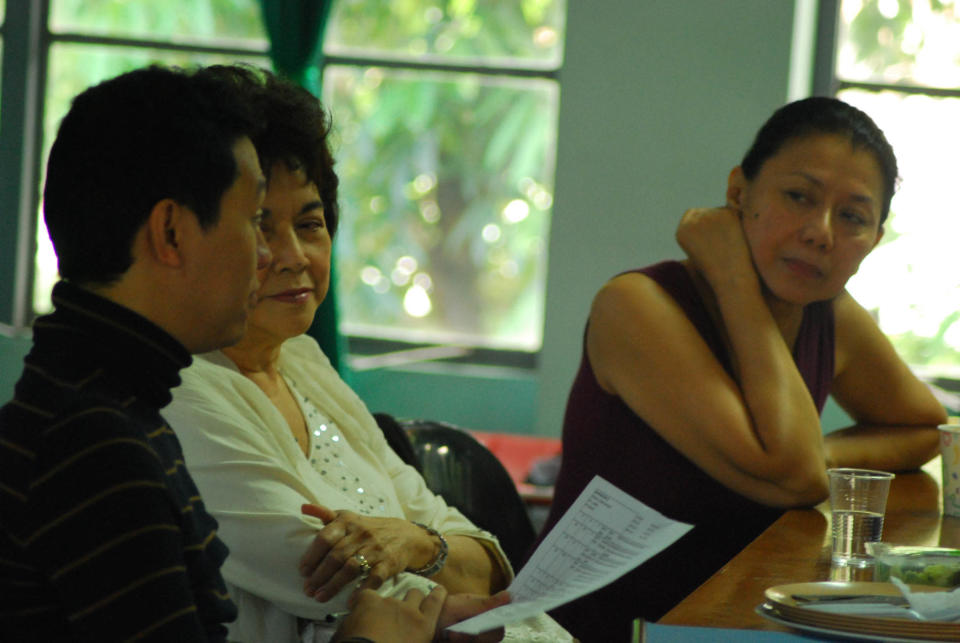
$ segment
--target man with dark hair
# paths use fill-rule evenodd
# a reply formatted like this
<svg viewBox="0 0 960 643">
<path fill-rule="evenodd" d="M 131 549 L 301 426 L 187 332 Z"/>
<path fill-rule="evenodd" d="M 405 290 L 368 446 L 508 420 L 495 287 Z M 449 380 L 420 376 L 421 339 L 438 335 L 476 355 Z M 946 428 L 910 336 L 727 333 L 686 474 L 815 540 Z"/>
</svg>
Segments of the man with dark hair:
<svg viewBox="0 0 960 643">
<path fill-rule="evenodd" d="M 43 213 L 57 254 L 62 281 L 53 288 L 54 312 L 34 322 L 34 343 L 12 401 L 0 413 L 0 641 L 108 641 L 138 639 L 172 641 L 223 641 L 236 612 L 218 571 L 227 553 L 186 469 L 179 442 L 159 414 L 192 354 L 234 343 L 242 336 L 258 285 L 255 272 L 270 260 L 258 226 L 265 183 L 251 139 L 257 128 L 247 106 L 228 84 L 203 74 L 153 67 L 122 75 L 79 94 L 61 124 L 48 161 Z"/>
</svg>

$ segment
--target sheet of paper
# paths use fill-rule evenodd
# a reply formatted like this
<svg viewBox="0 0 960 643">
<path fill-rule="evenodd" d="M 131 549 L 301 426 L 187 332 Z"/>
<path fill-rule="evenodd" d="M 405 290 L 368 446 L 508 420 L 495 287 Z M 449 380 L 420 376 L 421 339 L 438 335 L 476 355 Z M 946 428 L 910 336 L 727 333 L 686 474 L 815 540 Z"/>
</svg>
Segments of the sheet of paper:
<svg viewBox="0 0 960 643">
<path fill-rule="evenodd" d="M 693 526 L 669 519 L 596 475 L 541 544 L 510 586 L 511 603 L 476 616 L 448 628 L 453 631 L 475 634 L 517 622 L 571 601 L 606 585 L 635 568 L 674 542 Z"/>
</svg>

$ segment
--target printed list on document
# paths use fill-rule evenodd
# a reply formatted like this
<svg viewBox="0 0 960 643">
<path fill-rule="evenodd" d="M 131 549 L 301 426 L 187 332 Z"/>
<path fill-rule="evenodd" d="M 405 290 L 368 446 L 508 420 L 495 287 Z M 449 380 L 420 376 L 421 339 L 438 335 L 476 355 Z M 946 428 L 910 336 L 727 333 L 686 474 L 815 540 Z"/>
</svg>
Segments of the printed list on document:
<svg viewBox="0 0 960 643">
<path fill-rule="evenodd" d="M 668 518 L 596 475 L 540 545 L 509 587 L 511 603 L 476 616 L 448 628 L 453 631 L 474 634 L 511 624 L 564 604 L 605 586 L 638 566 L 670 545 L 686 533 L 692 526 Z"/>
</svg>

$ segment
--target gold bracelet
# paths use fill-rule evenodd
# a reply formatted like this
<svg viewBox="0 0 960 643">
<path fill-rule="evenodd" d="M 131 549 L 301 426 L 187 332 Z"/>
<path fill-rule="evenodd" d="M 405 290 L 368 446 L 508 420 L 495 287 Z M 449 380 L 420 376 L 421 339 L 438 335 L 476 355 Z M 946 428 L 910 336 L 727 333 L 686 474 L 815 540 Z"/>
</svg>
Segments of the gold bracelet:
<svg viewBox="0 0 960 643">
<path fill-rule="evenodd" d="M 424 524 L 411 521 L 416 525 L 426 530 L 429 534 L 437 537 L 440 542 L 440 548 L 435 558 L 426 565 L 420 569 L 410 570 L 412 573 L 426 577 L 432 576 L 440 571 L 443 567 L 446 561 L 449 551 L 448 543 L 444 537 L 436 530 Z"/>
</svg>

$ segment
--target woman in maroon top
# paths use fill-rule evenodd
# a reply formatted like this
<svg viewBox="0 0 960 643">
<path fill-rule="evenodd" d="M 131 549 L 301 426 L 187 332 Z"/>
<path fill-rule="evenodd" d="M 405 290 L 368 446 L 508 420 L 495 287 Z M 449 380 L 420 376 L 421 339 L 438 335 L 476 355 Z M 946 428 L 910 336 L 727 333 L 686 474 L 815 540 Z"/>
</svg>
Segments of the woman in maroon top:
<svg viewBox="0 0 960 643">
<path fill-rule="evenodd" d="M 688 258 L 622 274 L 607 282 L 594 299 L 585 336 L 583 360 L 568 401 L 563 434 L 563 460 L 546 534 L 594 475 L 599 475 L 670 517 L 694 524 L 694 529 L 668 549 L 606 588 L 556 610 L 553 616 L 582 641 L 626 642 L 633 618 L 655 620 L 706 579 L 788 508 L 816 504 L 828 496 L 826 469 L 832 465 L 898 470 L 917 468 L 937 453 L 936 425 L 946 420 L 943 408 L 900 359 L 870 316 L 843 288 L 868 253 L 879 243 L 897 178 L 896 158 L 882 133 L 866 114 L 834 98 L 810 98 L 781 107 L 765 124 L 741 164 L 729 174 L 725 208 L 693 209 L 683 215 L 676 237 Z M 818 414 L 830 393 L 857 424 L 823 438 Z"/>
</svg>

